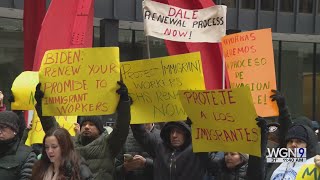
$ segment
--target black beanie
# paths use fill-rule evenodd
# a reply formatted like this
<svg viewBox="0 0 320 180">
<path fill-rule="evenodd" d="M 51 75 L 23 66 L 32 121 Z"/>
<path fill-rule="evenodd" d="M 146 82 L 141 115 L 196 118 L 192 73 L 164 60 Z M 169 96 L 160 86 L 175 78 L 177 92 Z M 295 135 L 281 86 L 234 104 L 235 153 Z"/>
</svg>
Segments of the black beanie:
<svg viewBox="0 0 320 180">
<path fill-rule="evenodd" d="M 79 120 L 80 120 L 80 128 L 82 128 L 83 123 L 87 121 L 92 122 L 94 125 L 95 123 L 95 125 L 99 131 L 99 134 L 103 133 L 104 131 L 102 120 L 102 117 L 100 116 L 81 116 Z"/>
<path fill-rule="evenodd" d="M 298 139 L 302 140 L 306 143 L 308 143 L 308 134 L 306 129 L 301 125 L 294 125 L 288 130 L 285 141 L 287 142 L 291 139 Z"/>
<path fill-rule="evenodd" d="M 17 133 L 19 132 L 19 129 L 18 124 L 19 118 L 17 114 L 11 111 L 4 111 L 0 112 L 0 126 L 1 124 L 9 126 L 11 129 Z"/>
</svg>

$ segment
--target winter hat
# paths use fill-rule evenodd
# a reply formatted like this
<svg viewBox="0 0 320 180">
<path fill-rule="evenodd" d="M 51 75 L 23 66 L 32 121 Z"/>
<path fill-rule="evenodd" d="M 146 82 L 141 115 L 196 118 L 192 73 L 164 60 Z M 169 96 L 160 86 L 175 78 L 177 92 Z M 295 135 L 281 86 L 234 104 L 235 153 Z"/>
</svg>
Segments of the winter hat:
<svg viewBox="0 0 320 180">
<path fill-rule="evenodd" d="M 99 134 L 103 133 L 104 131 L 103 125 L 102 118 L 101 116 L 81 116 L 79 120 L 80 122 L 80 128 L 82 128 L 83 123 L 87 121 L 91 122 L 96 126 L 99 131 Z"/>
<path fill-rule="evenodd" d="M 244 162 L 247 162 L 249 158 L 249 155 L 244 153 L 240 153 L 239 151 L 239 154 L 241 158 Z"/>
<path fill-rule="evenodd" d="M 302 140 L 306 143 L 308 143 L 308 134 L 306 128 L 303 127 L 303 125 L 295 125 L 291 126 L 287 133 L 285 141 L 287 142 L 291 139 L 298 139 Z"/>
<path fill-rule="evenodd" d="M 5 125 L 10 127 L 14 132 L 18 133 L 19 131 L 18 123 L 19 119 L 19 118 L 16 113 L 15 113 L 11 111 L 4 111 L 0 112 L 0 125 Z"/>
</svg>

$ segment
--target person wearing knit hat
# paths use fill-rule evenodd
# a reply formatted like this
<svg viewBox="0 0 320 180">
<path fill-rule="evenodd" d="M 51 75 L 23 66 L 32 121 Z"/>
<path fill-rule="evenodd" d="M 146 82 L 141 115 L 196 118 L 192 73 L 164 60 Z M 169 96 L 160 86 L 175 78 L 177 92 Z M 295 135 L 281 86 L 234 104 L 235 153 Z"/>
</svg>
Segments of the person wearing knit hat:
<svg viewBox="0 0 320 180">
<path fill-rule="evenodd" d="M 0 177 L 7 179 L 30 179 L 31 177 L 32 167 L 36 160 L 36 155 L 30 147 L 26 146 L 22 143 L 20 143 L 20 139 L 17 134 L 19 131 L 19 125 L 18 127 L 19 117 L 14 112 L 10 111 L 2 111 L 0 114 L 0 147 L 1 145 L 0 152 Z"/>
<path fill-rule="evenodd" d="M 102 117 L 100 116 L 81 116 L 80 118 L 79 116 L 80 126 L 80 130 L 82 142 L 84 145 L 88 144 L 100 136 L 104 131 L 103 125 L 102 122 Z"/>
<path fill-rule="evenodd" d="M 7 140 L 15 137 L 19 130 L 18 124 L 19 118 L 14 112 L 10 111 L 2 111 L 0 114 L 0 140 Z"/>
<path fill-rule="evenodd" d="M 318 153 L 318 146 L 317 139 L 313 131 L 309 126 L 300 124 L 293 124 L 288 130 L 285 139 L 287 148 L 306 148 L 306 159 L 308 159 L 304 162 L 284 162 L 279 165 L 279 167 L 273 171 L 271 178 L 272 180 L 283 179 L 293 180 L 296 179 L 298 173 L 303 166 L 307 164 L 314 164 L 314 158 Z"/>
</svg>

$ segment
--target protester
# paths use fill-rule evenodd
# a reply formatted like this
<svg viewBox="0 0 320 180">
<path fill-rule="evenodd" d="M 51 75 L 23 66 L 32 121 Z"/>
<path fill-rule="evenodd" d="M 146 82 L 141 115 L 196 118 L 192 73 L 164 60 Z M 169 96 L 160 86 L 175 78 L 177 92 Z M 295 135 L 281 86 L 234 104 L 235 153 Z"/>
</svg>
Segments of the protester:
<svg viewBox="0 0 320 180">
<path fill-rule="evenodd" d="M 79 180 L 88 180 L 93 178 L 91 172 L 81 159 L 80 155 L 75 151 L 74 146 L 69 133 L 66 129 L 62 128 L 58 128 L 56 129 L 52 129 L 48 132 L 46 134 L 43 140 L 43 147 L 41 159 L 37 162 L 36 162 L 32 172 L 32 179 L 38 180 L 58 180 L 62 179 Z"/>
<path fill-rule="evenodd" d="M 217 180 L 243 180 L 247 179 L 247 174 L 248 160 L 249 156 L 246 154 L 241 153 L 237 152 L 227 152 L 224 154 L 224 158 L 218 163 L 220 163 L 220 167 L 214 179 Z"/>
<path fill-rule="evenodd" d="M 162 129 L 160 134 L 160 138 L 153 134 L 146 131 L 142 125 L 131 125 L 132 130 L 135 138 L 154 159 L 154 180 L 167 180 L 171 179 L 178 180 L 202 180 L 207 172 L 208 167 L 217 167 L 216 162 L 211 162 L 208 153 L 193 153 L 192 149 L 191 138 L 191 132 L 189 127 L 186 123 L 182 122 L 167 122 Z M 262 124 L 258 122 L 259 126 Z M 189 124 L 191 121 L 189 119 Z"/>
<path fill-rule="evenodd" d="M 20 143 L 20 139 L 18 135 L 19 131 L 18 122 L 19 122 L 19 118 L 14 112 L 10 111 L 2 111 L 0 114 L 0 178 L 6 180 L 12 180 L 21 179 L 26 180 L 31 179 L 32 168 L 36 160 L 36 155 L 31 148 L 26 146 L 22 143 Z"/>
<path fill-rule="evenodd" d="M 7 110 L 6 109 L 6 107 L 3 101 L 4 100 L 4 96 L 1 90 L 0 93 L 0 112 L 3 111 Z"/>
<path fill-rule="evenodd" d="M 124 146 L 123 151 L 117 158 L 116 165 L 116 172 L 117 180 L 153 180 L 153 160 L 150 155 L 146 152 L 145 152 L 141 146 L 134 138 L 131 130 L 130 128 L 127 140 Z M 160 137 L 160 130 L 157 129 L 153 123 L 149 123 L 144 125 L 147 132 L 153 133 L 154 134 L 158 137 Z M 126 158 L 125 155 L 130 155 L 129 158 Z"/>
<path fill-rule="evenodd" d="M 306 155 L 309 162 L 309 160 L 313 161 L 313 157 L 318 154 L 317 153 L 317 143 L 315 135 L 313 131 L 310 127 L 303 125 L 299 125 L 295 124 L 297 125 L 292 125 L 289 129 L 285 139 L 287 143 L 287 148 L 306 148 Z M 280 180 L 284 179 L 289 180 L 293 180 L 295 179 L 297 174 L 300 169 L 305 163 L 306 162 L 282 162 L 279 167 L 272 173 L 271 180 Z"/>
<path fill-rule="evenodd" d="M 116 91 L 120 96 L 120 100 L 117 108 L 118 118 L 115 127 L 110 135 L 104 131 L 103 126 L 101 120 L 101 116 L 85 116 L 81 117 L 80 130 L 80 135 L 76 137 L 75 144 L 75 148 L 86 161 L 87 161 L 89 168 L 93 174 L 94 179 L 99 180 L 113 180 L 114 171 L 115 167 L 114 166 L 115 158 L 120 152 L 126 140 L 128 133 L 130 121 L 130 105 L 127 87 L 121 82 L 118 82 L 120 88 Z M 43 129 L 46 132 L 53 128 L 57 128 L 58 125 L 54 117 L 42 116 L 41 103 L 44 93 L 40 89 L 41 83 L 36 86 L 35 98 L 37 102 L 36 107 Z"/>
</svg>

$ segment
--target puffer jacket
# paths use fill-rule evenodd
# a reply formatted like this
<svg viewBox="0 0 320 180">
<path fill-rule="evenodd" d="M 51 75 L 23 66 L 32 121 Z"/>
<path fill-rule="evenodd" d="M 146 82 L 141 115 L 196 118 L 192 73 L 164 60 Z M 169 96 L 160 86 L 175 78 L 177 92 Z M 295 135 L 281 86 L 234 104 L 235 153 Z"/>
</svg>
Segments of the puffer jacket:
<svg viewBox="0 0 320 180">
<path fill-rule="evenodd" d="M 6 145 L 2 144 L 0 145 L 2 149 L 6 148 L 6 150 L 5 151 L 0 153 L 0 179 L 9 180 L 27 180 L 31 179 L 32 171 L 33 166 L 37 159 L 36 160 L 36 155 L 32 150 L 31 148 L 19 143 L 20 142 L 19 138 L 15 138 L 17 139 L 11 143 Z M 4 147 L 7 146 L 9 147 Z"/>
<path fill-rule="evenodd" d="M 207 164 L 209 160 L 208 153 L 193 153 L 192 149 L 191 140 L 191 134 L 189 126 L 182 122 L 167 122 L 161 130 L 160 137 L 148 132 L 144 129 L 143 125 L 131 125 L 131 127 L 133 134 L 136 139 L 143 147 L 154 159 L 154 180 L 202 180 L 206 172 Z M 180 149 L 176 149 L 171 146 L 170 139 L 170 132 L 173 127 L 178 127 L 184 130 L 186 134 L 185 138 L 185 142 Z"/>
<path fill-rule="evenodd" d="M 221 167 L 219 171 L 215 177 L 215 180 L 246 180 L 247 178 L 246 173 L 248 165 L 247 160 L 244 161 L 240 164 L 234 168 L 232 169 L 230 169 L 226 167 L 224 159 L 223 159 L 219 162 L 221 163 Z"/>
<path fill-rule="evenodd" d="M 120 100 L 117 110 L 118 115 L 117 122 L 111 134 L 108 134 L 106 131 L 100 135 L 97 139 L 86 145 L 82 144 L 80 136 L 76 138 L 75 143 L 75 148 L 86 161 L 92 173 L 95 180 L 113 180 L 114 170 L 115 170 L 114 163 L 116 157 L 120 152 L 126 140 L 128 134 L 130 121 L 130 102 Z M 52 128 L 56 128 L 58 126 L 56 121 L 55 121 L 54 117 L 39 116 L 42 125 L 45 132 L 46 132 Z M 36 109 L 40 112 L 42 108 L 36 105 Z"/>
</svg>

